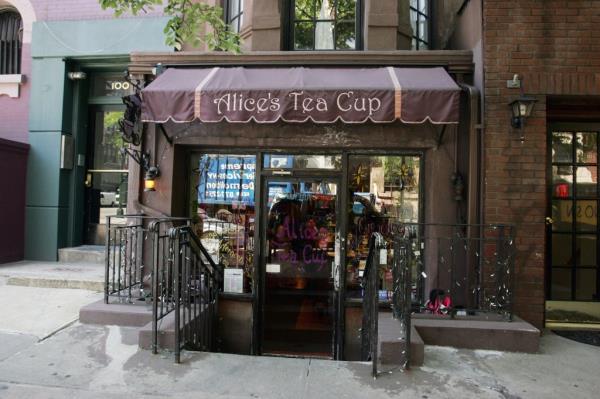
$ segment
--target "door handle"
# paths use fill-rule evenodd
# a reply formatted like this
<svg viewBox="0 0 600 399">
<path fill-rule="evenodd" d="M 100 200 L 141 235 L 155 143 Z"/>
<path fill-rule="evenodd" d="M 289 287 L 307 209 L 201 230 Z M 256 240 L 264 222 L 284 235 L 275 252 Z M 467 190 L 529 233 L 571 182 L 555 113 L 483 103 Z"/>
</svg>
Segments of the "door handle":
<svg viewBox="0 0 600 399">
<path fill-rule="evenodd" d="M 546 225 L 552 225 L 554 222 L 554 220 L 550 217 L 546 217 L 545 220 Z"/>
<path fill-rule="evenodd" d="M 90 172 L 86 173 L 86 178 L 84 183 L 85 185 L 85 187 L 90 188 L 92 187 L 92 173 L 88 173 Z"/>
</svg>

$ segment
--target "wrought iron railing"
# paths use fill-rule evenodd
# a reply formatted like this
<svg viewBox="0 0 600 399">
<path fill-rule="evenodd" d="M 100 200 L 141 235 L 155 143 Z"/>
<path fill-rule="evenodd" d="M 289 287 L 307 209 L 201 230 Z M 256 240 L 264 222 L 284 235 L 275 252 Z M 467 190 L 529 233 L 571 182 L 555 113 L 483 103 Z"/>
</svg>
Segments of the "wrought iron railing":
<svg viewBox="0 0 600 399">
<path fill-rule="evenodd" d="M 137 300 L 143 300 L 145 296 L 144 277 L 145 268 L 143 256 L 143 243 L 147 236 L 148 232 L 144 225 L 144 217 L 139 215 L 127 215 L 123 216 L 106 216 L 106 247 L 105 270 L 105 304 L 113 301 L 131 303 Z"/>
<path fill-rule="evenodd" d="M 387 224 L 385 230 L 372 233 L 369 243 L 369 252 L 362 282 L 363 292 L 363 315 L 361 335 L 361 360 L 373 362 L 373 377 L 377 376 L 378 321 L 380 289 L 379 282 L 387 272 L 391 272 L 393 289 L 391 301 L 382 303 L 383 307 L 390 305 L 394 319 L 399 323 L 399 338 L 404 341 L 401 364 L 406 370 L 410 365 L 411 319 L 415 313 L 428 314 L 432 317 L 469 318 L 480 320 L 513 320 L 513 295 L 515 260 L 515 230 L 513 226 L 503 225 Z M 379 261 L 384 256 L 391 270 Z"/>
<path fill-rule="evenodd" d="M 394 236 L 395 245 L 402 242 L 408 251 L 407 256 L 400 258 L 394 268 L 395 271 L 408 270 L 414 278 L 394 278 L 394 282 L 410 287 L 394 287 L 400 292 L 411 292 L 413 311 L 452 317 L 473 316 L 483 319 L 513 320 L 513 294 L 515 259 L 515 230 L 513 226 L 505 225 L 454 225 L 432 224 L 405 224 L 398 227 Z"/>
<path fill-rule="evenodd" d="M 141 215 L 114 215 L 106 217 L 105 282 L 105 303 L 133 303 L 152 299 L 151 273 L 153 269 L 153 261 L 151 249 L 162 246 L 168 229 L 177 225 L 190 223 L 188 218 L 158 218 Z"/>
<path fill-rule="evenodd" d="M 372 361 L 372 373 L 373 377 L 377 377 L 378 358 L 378 328 L 379 306 L 379 294 L 378 285 L 380 249 L 385 248 L 386 244 L 381 233 L 373 233 L 369 240 L 369 250 L 362 282 L 362 286 L 364 293 L 362 307 L 361 352 L 361 361 Z"/>
<path fill-rule="evenodd" d="M 169 229 L 167 238 L 163 242 L 164 253 L 158 249 L 157 254 L 160 259 L 155 264 L 154 292 L 158 293 L 155 298 L 153 316 L 153 352 L 157 353 L 158 343 L 158 330 L 159 324 L 169 313 L 173 312 L 174 322 L 174 347 L 175 361 L 179 364 L 181 348 L 193 350 L 210 351 L 214 349 L 215 339 L 214 332 L 216 325 L 218 297 L 222 281 L 222 271 L 188 225 Z"/>
</svg>

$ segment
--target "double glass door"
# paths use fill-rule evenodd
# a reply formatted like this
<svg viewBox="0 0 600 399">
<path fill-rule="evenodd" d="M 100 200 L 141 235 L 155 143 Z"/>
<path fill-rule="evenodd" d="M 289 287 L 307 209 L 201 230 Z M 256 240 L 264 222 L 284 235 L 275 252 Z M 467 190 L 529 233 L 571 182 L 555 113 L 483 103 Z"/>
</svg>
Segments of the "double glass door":
<svg viewBox="0 0 600 399">
<path fill-rule="evenodd" d="M 339 228 L 339 182 L 330 178 L 277 178 L 271 177 L 266 179 L 263 195 L 265 237 L 264 242 L 264 301 L 262 353 L 267 354 L 280 354 L 332 358 L 334 354 L 334 337 L 336 290 L 340 261 Z"/>
</svg>

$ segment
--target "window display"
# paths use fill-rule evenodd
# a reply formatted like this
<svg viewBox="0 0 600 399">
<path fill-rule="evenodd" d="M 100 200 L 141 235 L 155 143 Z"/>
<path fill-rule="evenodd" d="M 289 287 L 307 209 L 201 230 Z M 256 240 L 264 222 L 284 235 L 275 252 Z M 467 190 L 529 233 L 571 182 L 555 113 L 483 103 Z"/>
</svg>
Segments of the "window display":
<svg viewBox="0 0 600 399">
<path fill-rule="evenodd" d="M 236 269 L 225 273 L 226 280 L 224 286 L 226 292 L 251 293 L 254 246 L 255 206 L 254 206 L 256 155 L 204 154 L 193 158 L 193 172 L 194 186 L 192 204 L 193 227 L 195 232 L 215 262 L 220 264 L 224 269 Z"/>
<path fill-rule="evenodd" d="M 349 189 L 346 274 L 347 296 L 358 298 L 362 297 L 361 281 L 367 261 L 369 239 L 372 233 L 379 232 L 389 243 L 394 234 L 405 228 L 406 224 L 414 224 L 419 222 L 420 210 L 420 170 L 421 156 L 358 156 L 349 157 L 348 191 Z M 391 268 L 392 248 L 382 250 L 380 257 L 379 284 L 380 301 L 391 300 L 393 285 Z"/>
</svg>

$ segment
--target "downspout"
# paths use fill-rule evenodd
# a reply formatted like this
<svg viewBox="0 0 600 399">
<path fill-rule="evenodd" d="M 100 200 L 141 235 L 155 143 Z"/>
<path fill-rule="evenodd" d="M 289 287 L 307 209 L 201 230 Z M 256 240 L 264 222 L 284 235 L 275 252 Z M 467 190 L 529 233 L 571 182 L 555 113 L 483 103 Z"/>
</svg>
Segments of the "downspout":
<svg viewBox="0 0 600 399">
<path fill-rule="evenodd" d="M 478 238 L 478 253 L 483 254 L 483 241 L 485 229 L 482 225 L 483 211 L 484 166 L 484 150 L 482 133 L 482 125 L 479 123 L 480 119 L 480 107 L 479 90 L 474 86 L 462 83 L 458 85 L 469 94 L 469 159 L 468 168 L 469 174 L 467 184 L 467 201 L 468 205 L 467 212 L 467 230 L 466 235 L 470 239 Z M 480 288 L 482 275 L 480 273 L 476 276 L 478 285 Z M 472 261 L 474 266 L 478 264 L 478 257 Z M 468 271 L 473 270 L 473 267 L 468 267 Z M 479 302 L 479 295 L 475 299 Z"/>
</svg>

